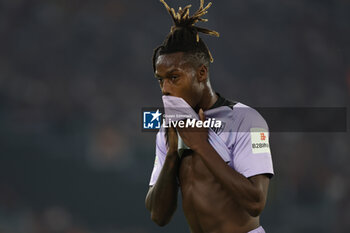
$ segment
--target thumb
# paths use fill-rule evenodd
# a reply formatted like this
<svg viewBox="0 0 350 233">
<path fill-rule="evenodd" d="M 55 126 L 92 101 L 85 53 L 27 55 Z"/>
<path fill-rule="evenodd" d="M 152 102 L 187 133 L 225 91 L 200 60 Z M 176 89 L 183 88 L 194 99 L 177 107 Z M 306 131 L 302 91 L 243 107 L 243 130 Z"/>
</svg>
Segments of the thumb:
<svg viewBox="0 0 350 233">
<path fill-rule="evenodd" d="M 205 121 L 205 115 L 202 109 L 202 107 L 199 111 L 199 117 L 201 121 Z"/>
</svg>

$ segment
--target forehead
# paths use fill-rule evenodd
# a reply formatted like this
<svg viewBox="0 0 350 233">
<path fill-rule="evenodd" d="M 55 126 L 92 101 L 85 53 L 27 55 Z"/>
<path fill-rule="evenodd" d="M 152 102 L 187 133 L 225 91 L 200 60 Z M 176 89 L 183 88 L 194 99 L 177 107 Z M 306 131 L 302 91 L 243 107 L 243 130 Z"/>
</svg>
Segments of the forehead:
<svg viewBox="0 0 350 233">
<path fill-rule="evenodd" d="M 177 68 L 185 65 L 187 62 L 184 58 L 184 53 L 182 52 L 175 52 L 177 53 L 163 54 L 158 56 L 156 63 L 156 69 L 168 69 Z"/>
</svg>

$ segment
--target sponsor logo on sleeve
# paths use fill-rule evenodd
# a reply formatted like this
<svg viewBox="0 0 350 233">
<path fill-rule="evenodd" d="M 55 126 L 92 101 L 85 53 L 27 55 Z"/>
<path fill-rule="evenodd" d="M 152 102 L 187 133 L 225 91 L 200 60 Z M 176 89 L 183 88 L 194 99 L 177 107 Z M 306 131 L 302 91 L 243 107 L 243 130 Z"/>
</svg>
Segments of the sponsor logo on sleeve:
<svg viewBox="0 0 350 233">
<path fill-rule="evenodd" d="M 250 132 L 251 134 L 252 151 L 254 154 L 259 153 L 270 153 L 269 140 L 269 133 L 266 129 L 260 128 L 251 128 Z"/>
</svg>

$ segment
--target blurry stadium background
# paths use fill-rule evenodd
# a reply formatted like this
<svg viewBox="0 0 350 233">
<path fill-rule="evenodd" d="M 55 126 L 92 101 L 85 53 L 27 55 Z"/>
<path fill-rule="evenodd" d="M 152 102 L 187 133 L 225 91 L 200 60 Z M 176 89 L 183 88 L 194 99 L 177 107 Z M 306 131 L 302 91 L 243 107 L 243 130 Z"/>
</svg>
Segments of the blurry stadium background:
<svg viewBox="0 0 350 233">
<path fill-rule="evenodd" d="M 180 205 L 171 223 L 163 229 L 153 224 L 143 204 L 153 164 L 155 133 L 141 133 L 141 107 L 161 106 L 161 93 L 152 72 L 151 59 L 152 51 L 166 36 L 172 23 L 165 9 L 158 0 L 147 1 L 107 0 L 94 1 L 60 0 L 0 0 L 0 226 L 0 233 L 167 233 L 189 232 Z M 209 12 L 206 26 L 221 33 L 221 38 L 204 37 L 215 59 L 211 69 L 211 78 L 214 89 L 226 97 L 257 107 L 279 106 L 290 107 L 300 106 L 333 107 L 349 106 L 350 84 L 350 1 L 346 0 L 237 0 L 233 1 L 215 1 Z M 349 133 L 271 133 L 271 144 L 276 175 L 271 182 L 267 206 L 260 221 L 268 233 L 341 233 L 350 232 L 350 160 Z M 167 0 L 172 7 L 193 3 L 193 9 L 198 8 L 199 0 L 186 1 Z"/>
</svg>

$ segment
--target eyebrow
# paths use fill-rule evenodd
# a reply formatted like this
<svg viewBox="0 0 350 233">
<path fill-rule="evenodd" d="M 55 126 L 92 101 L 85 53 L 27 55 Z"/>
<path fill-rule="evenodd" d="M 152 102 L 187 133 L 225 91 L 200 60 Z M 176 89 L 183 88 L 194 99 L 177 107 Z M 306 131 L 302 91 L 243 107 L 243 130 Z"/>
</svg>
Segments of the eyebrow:
<svg viewBox="0 0 350 233">
<path fill-rule="evenodd" d="M 175 68 L 171 70 L 166 73 L 166 75 L 170 74 L 174 72 L 179 71 L 179 69 L 177 68 Z M 155 72 L 155 77 L 158 78 L 163 78 L 161 76 L 156 73 Z"/>
</svg>

